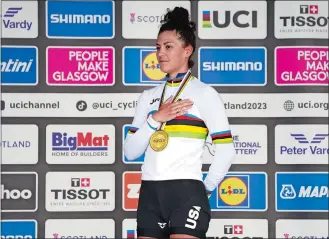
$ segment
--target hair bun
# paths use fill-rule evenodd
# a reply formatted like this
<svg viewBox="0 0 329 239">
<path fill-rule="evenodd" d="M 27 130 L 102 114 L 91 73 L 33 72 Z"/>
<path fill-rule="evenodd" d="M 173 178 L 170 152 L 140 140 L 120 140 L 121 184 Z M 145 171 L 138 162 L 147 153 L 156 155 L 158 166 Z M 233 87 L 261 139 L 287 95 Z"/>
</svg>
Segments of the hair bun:
<svg viewBox="0 0 329 239">
<path fill-rule="evenodd" d="M 164 20 L 161 22 L 168 23 L 168 22 L 172 23 L 177 26 L 180 26 L 180 28 L 191 28 L 192 31 L 195 31 L 195 23 L 189 21 L 189 14 L 188 10 L 182 7 L 175 7 L 171 12 L 170 9 L 167 9 L 168 13 L 164 16 Z"/>
</svg>

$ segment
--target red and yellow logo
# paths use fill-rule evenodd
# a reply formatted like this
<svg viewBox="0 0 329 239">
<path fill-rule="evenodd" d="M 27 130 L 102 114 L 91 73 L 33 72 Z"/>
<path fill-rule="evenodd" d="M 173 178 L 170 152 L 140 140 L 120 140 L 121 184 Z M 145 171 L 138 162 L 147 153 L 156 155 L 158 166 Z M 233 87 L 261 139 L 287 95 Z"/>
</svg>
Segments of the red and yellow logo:
<svg viewBox="0 0 329 239">
<path fill-rule="evenodd" d="M 161 71 L 160 66 L 157 59 L 156 54 L 156 52 L 150 52 L 145 56 L 142 64 L 142 68 L 145 75 L 151 80 L 155 81 L 159 81 L 163 79 L 166 75 L 165 73 Z"/>
<path fill-rule="evenodd" d="M 248 193 L 248 187 L 245 182 L 241 179 L 237 177 L 229 177 L 225 179 L 224 179 L 219 186 L 219 191 L 218 189 L 219 196 L 223 202 L 230 206 L 236 206 L 241 204 L 247 199 Z"/>
<path fill-rule="evenodd" d="M 122 183 L 123 189 L 123 209 L 126 211 L 134 211 L 137 209 L 138 205 L 139 195 L 141 184 L 141 173 L 139 172 L 124 172 L 123 175 L 123 185 Z"/>
</svg>

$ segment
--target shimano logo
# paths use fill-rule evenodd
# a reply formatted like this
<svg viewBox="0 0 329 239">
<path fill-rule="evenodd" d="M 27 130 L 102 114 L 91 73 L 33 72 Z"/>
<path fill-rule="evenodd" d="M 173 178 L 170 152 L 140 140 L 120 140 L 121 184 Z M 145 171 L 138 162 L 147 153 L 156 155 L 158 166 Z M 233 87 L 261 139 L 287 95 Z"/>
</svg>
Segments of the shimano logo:
<svg viewBox="0 0 329 239">
<path fill-rule="evenodd" d="M 12 59 L 8 59 L 6 63 L 6 61 L 2 61 L 1 64 L 1 72 L 20 72 L 24 73 L 25 72 L 29 72 L 33 63 L 33 59 L 31 59 L 28 61 L 21 61 L 18 59 L 14 60 Z"/>
<path fill-rule="evenodd" d="M 109 15 L 91 15 L 73 14 L 53 14 L 50 16 L 51 22 L 52 23 L 57 23 L 62 24 L 60 23 L 71 24 L 87 24 L 85 23 L 92 24 L 109 24 L 111 21 L 111 16 Z"/>
<path fill-rule="evenodd" d="M 5 189 L 4 185 L 2 183 L 1 185 L 1 200 L 6 199 L 13 199 L 15 200 L 20 199 L 24 199 L 26 200 L 31 198 L 32 196 L 32 192 L 30 190 L 26 189 L 21 190 L 21 191 L 17 189 L 13 189 L 9 190 L 10 189 Z"/>
<path fill-rule="evenodd" d="M 203 65 L 203 70 L 206 71 L 262 71 L 263 69 L 263 64 L 260 62 L 204 62 Z"/>
</svg>

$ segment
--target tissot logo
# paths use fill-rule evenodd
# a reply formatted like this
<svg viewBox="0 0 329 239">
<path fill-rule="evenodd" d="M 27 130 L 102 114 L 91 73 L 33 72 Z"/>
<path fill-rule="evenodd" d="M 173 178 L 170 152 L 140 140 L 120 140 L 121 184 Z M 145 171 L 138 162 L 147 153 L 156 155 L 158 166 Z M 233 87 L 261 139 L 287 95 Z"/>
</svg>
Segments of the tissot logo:
<svg viewBox="0 0 329 239">
<path fill-rule="evenodd" d="M 301 38 L 324 39 L 328 39 L 328 25 L 329 21 L 328 12 L 328 1 L 275 1 L 275 37 L 280 39 L 283 38 Z"/>
</svg>

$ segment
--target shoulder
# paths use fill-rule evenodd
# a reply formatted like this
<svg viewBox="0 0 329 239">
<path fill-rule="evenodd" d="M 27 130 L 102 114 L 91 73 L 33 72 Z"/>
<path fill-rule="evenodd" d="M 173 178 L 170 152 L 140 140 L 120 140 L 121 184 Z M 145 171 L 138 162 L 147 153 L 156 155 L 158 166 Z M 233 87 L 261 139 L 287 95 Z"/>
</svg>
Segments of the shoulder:
<svg viewBox="0 0 329 239">
<path fill-rule="evenodd" d="M 216 89 L 215 89 L 211 86 L 205 83 L 200 81 L 198 78 L 194 77 L 194 79 L 195 80 L 191 81 L 193 85 L 193 89 L 196 93 L 200 95 L 200 99 L 206 100 L 209 99 L 220 97 L 220 96 Z"/>
<path fill-rule="evenodd" d="M 145 89 L 141 94 L 140 96 L 140 100 L 144 102 L 152 101 L 154 97 L 158 97 L 159 96 L 159 92 L 163 92 L 162 91 L 164 84 L 160 84 L 156 86 L 149 89 Z"/>
</svg>

